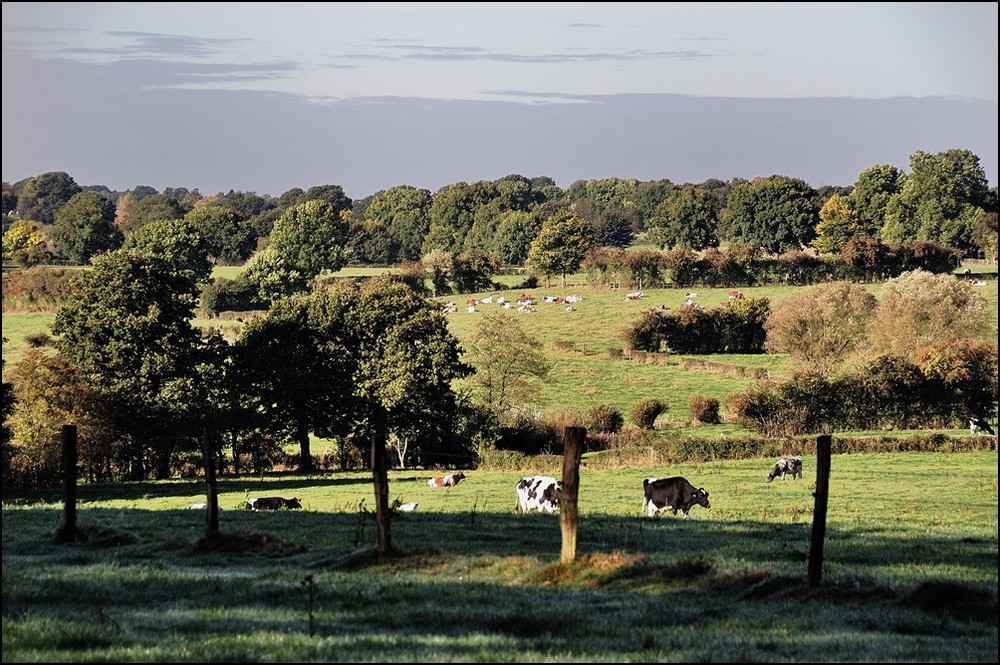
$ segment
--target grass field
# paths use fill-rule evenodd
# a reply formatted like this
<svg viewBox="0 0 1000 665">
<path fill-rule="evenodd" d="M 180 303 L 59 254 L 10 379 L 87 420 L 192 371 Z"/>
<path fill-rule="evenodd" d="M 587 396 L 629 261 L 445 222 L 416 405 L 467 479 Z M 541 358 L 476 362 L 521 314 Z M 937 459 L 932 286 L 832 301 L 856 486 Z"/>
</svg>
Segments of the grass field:
<svg viewBox="0 0 1000 665">
<path fill-rule="evenodd" d="M 185 507 L 206 498 L 200 479 L 80 486 L 77 523 L 87 540 L 59 546 L 51 538 L 63 519 L 61 492 L 3 493 L 3 662 L 997 662 L 997 453 L 978 453 L 900 453 L 838 455 L 833 458 L 821 585 L 807 585 L 815 488 L 815 457 L 804 455 L 805 478 L 763 483 L 773 459 L 732 460 L 661 467 L 605 468 L 585 454 L 580 479 L 580 518 L 576 562 L 561 565 L 559 516 L 512 513 L 516 479 L 537 471 L 560 477 L 560 458 L 536 457 L 523 472 L 467 470 L 467 479 L 452 489 L 430 489 L 425 470 L 390 471 L 390 500 L 420 503 L 418 512 L 396 514 L 391 522 L 395 556 L 376 558 L 371 477 L 366 473 L 273 474 L 220 478 L 221 538 L 204 540 L 204 514 Z M 549 414 L 606 402 L 627 410 L 636 400 L 653 395 L 668 400 L 669 410 L 658 422 L 663 434 L 689 431 L 687 397 L 695 392 L 724 397 L 752 380 L 725 374 L 612 359 L 607 349 L 621 347 L 620 331 L 651 305 L 678 306 L 687 289 L 648 290 L 643 301 L 625 302 L 621 291 L 591 289 L 576 275 L 567 287 L 532 289 L 534 296 L 582 294 L 575 312 L 539 301 L 536 313 L 511 315 L 540 342 L 553 367 L 539 407 Z M 690 520 L 670 515 L 651 520 L 640 513 L 642 478 L 682 475 L 710 492 L 711 509 L 693 508 Z M 26 336 L 46 331 L 54 314 L 3 313 L 6 369 L 24 352 Z M 241 510 L 247 496 L 300 497 L 304 510 L 264 513 Z M 778 355 L 710 356 L 711 360 L 780 374 L 786 359 Z M 466 313 L 464 300 L 489 294 L 455 296 L 460 311 L 448 315 L 449 327 L 461 341 L 473 334 L 483 312 Z M 709 308 L 724 300 L 727 289 L 699 290 L 698 301 Z M 996 341 L 997 290 L 995 280 L 980 291 L 991 306 Z M 746 295 L 781 299 L 791 288 L 742 289 Z M 740 436 L 727 424 L 689 428 L 701 434 Z M 238 320 L 196 320 L 196 325 L 224 325 L 231 336 L 239 330 Z M 513 288 L 492 294 L 516 297 L 522 291 Z"/>
<path fill-rule="evenodd" d="M 817 460 L 804 455 L 804 478 L 762 482 L 773 460 L 746 460 L 645 468 L 590 470 L 585 461 L 580 475 L 580 519 L 575 562 L 561 565 L 559 515 L 514 514 L 514 485 L 522 473 L 470 471 L 462 484 L 446 490 L 426 487 L 426 472 L 391 471 L 390 499 L 419 502 L 418 512 L 397 514 L 391 522 L 396 555 L 376 558 L 370 475 L 364 473 L 262 476 L 220 479 L 221 538 L 205 541 L 203 512 L 184 509 L 205 496 L 197 479 L 79 487 L 77 522 L 87 541 L 57 546 L 50 538 L 62 521 L 60 492 L 37 492 L 3 496 L 3 662 L 997 662 L 997 451 L 980 453 L 894 453 L 833 456 L 821 584 L 807 585 Z M 682 475 L 710 492 L 711 509 L 693 508 L 690 518 L 640 516 L 641 482 L 648 476 Z M 239 509 L 246 496 L 299 496 L 304 510 L 257 513 Z M 536 471 L 558 474 L 558 459 L 539 458 Z"/>
<path fill-rule="evenodd" d="M 623 348 L 621 333 L 650 306 L 678 307 L 691 289 L 648 289 L 643 299 L 626 303 L 623 290 L 590 289 L 583 274 L 570 275 L 566 287 L 500 290 L 487 293 L 457 295 L 435 298 L 438 302 L 456 301 L 459 311 L 448 314 L 449 329 L 463 342 L 473 335 L 487 308 L 499 308 L 496 304 L 480 306 L 475 313 L 466 312 L 465 300 L 503 296 L 510 300 L 526 292 L 536 297 L 536 311 L 527 315 L 509 309 L 508 313 L 529 335 L 542 342 L 545 355 L 552 365 L 551 380 L 542 386 L 538 410 L 548 415 L 558 412 L 581 413 L 592 404 L 609 403 L 626 413 L 635 402 L 650 396 L 666 400 L 669 409 L 658 420 L 657 427 L 683 429 L 691 423 L 686 407 L 689 396 L 698 392 L 721 400 L 728 394 L 746 388 L 754 379 L 721 373 L 682 369 L 678 358 L 665 365 L 651 365 L 611 359 L 608 350 Z M 24 356 L 26 335 L 48 331 L 55 314 L 49 313 L 27 313 L 3 312 L 4 347 L 3 354 L 8 370 Z M 711 356 L 702 357 L 737 367 L 766 368 L 772 376 L 779 376 L 788 357 L 774 354 Z M 235 339 L 242 324 L 234 317 L 194 320 L 193 324 L 207 328 L 221 327 L 228 340 Z M 775 303 L 802 287 L 756 287 L 741 289 L 747 297 L 763 297 Z M 997 341 L 998 294 L 996 280 L 976 290 L 988 302 L 993 322 L 990 339 Z M 710 309 L 727 300 L 728 289 L 696 289 L 698 302 Z M 571 313 L 558 304 L 541 302 L 544 295 L 561 296 L 577 294 L 584 298 Z M 367 276 L 387 272 L 389 268 L 348 268 L 337 276 Z M 513 285 L 523 279 L 518 276 L 504 276 L 497 281 Z M 217 273 L 224 276 L 240 268 L 216 268 Z M 869 290 L 876 293 L 882 284 L 868 285 Z"/>
</svg>

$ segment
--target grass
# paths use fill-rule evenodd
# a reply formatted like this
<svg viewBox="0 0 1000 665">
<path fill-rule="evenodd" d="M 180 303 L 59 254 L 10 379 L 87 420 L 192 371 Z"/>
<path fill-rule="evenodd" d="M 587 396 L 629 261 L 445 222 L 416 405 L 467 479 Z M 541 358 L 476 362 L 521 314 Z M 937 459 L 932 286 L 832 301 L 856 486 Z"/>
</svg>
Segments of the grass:
<svg viewBox="0 0 1000 665">
<path fill-rule="evenodd" d="M 679 358 L 671 358 L 668 365 L 649 365 L 612 359 L 608 349 L 623 349 L 621 333 L 650 306 L 678 307 L 691 289 L 649 289 L 642 300 L 626 303 L 622 291 L 587 287 L 585 275 L 570 275 L 567 287 L 519 289 L 434 298 L 437 302 L 457 301 L 460 311 L 447 315 L 449 328 L 462 343 L 471 338 L 480 322 L 484 308 L 498 305 L 481 305 L 475 313 L 466 312 L 465 301 L 492 295 L 515 299 L 522 293 L 530 293 L 537 300 L 535 313 L 523 314 L 511 309 L 510 315 L 531 336 L 541 342 L 552 367 L 551 380 L 541 388 L 538 410 L 547 415 L 559 412 L 581 413 L 592 404 L 608 403 L 620 408 L 623 414 L 641 398 L 658 397 L 667 401 L 669 410 L 658 419 L 658 427 L 683 428 L 690 424 L 686 401 L 695 392 L 720 399 L 749 385 L 754 379 L 712 372 L 682 369 Z M 4 336 L 11 340 L 2 348 L 7 370 L 23 357 L 26 335 L 47 331 L 55 314 L 3 312 Z M 771 376 L 780 376 L 788 356 L 773 354 L 713 355 L 702 358 L 739 367 L 767 369 Z M 228 340 L 233 341 L 243 323 L 234 318 L 194 319 L 193 324 L 205 328 L 220 327 Z M 775 303 L 802 287 L 756 287 L 741 289 L 747 297 L 764 297 Z M 998 298 L 995 280 L 976 291 L 987 300 L 993 323 L 990 339 L 997 341 Z M 727 300 L 728 289 L 697 289 L 697 301 L 710 309 Z M 558 304 L 542 302 L 542 296 L 580 294 L 584 298 L 571 313 Z M 385 272 L 388 268 L 348 268 L 337 275 L 365 276 Z M 510 284 L 523 279 L 519 276 L 504 276 Z M 874 283 L 867 287 L 875 293 L 882 285 Z M 217 273 L 238 268 L 216 268 Z"/>
<path fill-rule="evenodd" d="M 79 487 L 78 522 L 88 541 L 58 546 L 50 538 L 61 519 L 59 492 L 5 493 L 3 516 L 3 662 L 915 662 L 996 662 L 997 637 L 997 452 L 915 453 L 833 456 L 821 585 L 807 585 L 816 458 L 804 455 L 805 477 L 763 484 L 772 460 L 740 460 L 655 468 L 581 469 L 577 558 L 561 565 L 559 516 L 513 514 L 514 485 L 522 473 L 473 471 L 454 489 L 427 488 L 428 472 L 397 470 L 390 472 L 390 498 L 420 502 L 419 510 L 392 518 L 394 556 L 374 557 L 375 526 L 364 506 L 372 501 L 370 476 L 364 472 L 222 478 L 220 492 L 222 538 L 205 541 L 203 513 L 183 508 L 205 498 L 200 481 L 182 480 Z M 640 516 L 641 478 L 679 474 L 710 491 L 711 509 L 693 508 L 690 518 Z M 305 510 L 256 513 L 237 509 L 247 494 L 299 496 Z M 551 471 L 556 459 L 538 459 L 539 471 Z"/>
</svg>

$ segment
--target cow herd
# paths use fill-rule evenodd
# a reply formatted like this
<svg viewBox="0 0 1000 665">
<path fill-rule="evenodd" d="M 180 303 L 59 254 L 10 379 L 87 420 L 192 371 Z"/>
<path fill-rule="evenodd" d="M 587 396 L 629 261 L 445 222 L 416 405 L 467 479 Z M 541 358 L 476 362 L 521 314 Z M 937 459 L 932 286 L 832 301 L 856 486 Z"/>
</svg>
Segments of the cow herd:
<svg viewBox="0 0 1000 665">
<path fill-rule="evenodd" d="M 702 488 L 695 488 L 685 477 L 675 476 L 667 478 L 650 477 L 643 480 L 642 513 L 651 518 L 657 517 L 660 512 L 670 510 L 675 516 L 679 511 L 686 519 L 692 507 L 699 505 L 706 509 L 710 509 L 709 492 Z M 560 507 L 563 491 L 558 480 L 550 476 L 536 475 L 521 478 L 515 485 L 516 500 L 514 510 L 520 513 L 538 512 L 543 513 L 555 513 Z M 245 508 L 255 511 L 303 508 L 298 498 L 262 497 L 247 499 Z M 768 483 L 779 477 L 783 480 L 790 474 L 794 480 L 802 477 L 802 461 L 799 456 L 779 459 L 763 482 Z M 426 483 L 429 488 L 448 488 L 457 486 L 466 476 L 462 471 L 429 478 Z M 399 505 L 399 510 L 406 512 L 416 511 L 418 503 Z"/>
</svg>

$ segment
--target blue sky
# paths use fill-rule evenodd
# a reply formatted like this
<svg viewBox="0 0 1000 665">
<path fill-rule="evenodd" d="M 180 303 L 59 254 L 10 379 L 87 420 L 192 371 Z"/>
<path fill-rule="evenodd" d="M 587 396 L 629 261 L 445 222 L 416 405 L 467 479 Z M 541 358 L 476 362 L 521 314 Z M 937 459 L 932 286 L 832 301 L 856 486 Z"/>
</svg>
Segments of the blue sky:
<svg viewBox="0 0 1000 665">
<path fill-rule="evenodd" d="M 977 153 L 993 187 L 997 176 L 998 3 L 3 3 L 3 180 L 11 183 L 47 171 L 66 171 L 82 185 L 184 187 L 208 194 L 233 190 L 278 195 L 291 188 L 337 183 L 354 199 L 400 184 L 435 190 L 456 181 L 494 180 L 509 174 L 552 177 L 564 188 L 579 179 L 618 177 L 687 182 L 780 174 L 801 178 L 813 185 L 851 185 L 867 167 L 888 162 L 908 171 L 911 153 L 962 148 Z"/>
</svg>

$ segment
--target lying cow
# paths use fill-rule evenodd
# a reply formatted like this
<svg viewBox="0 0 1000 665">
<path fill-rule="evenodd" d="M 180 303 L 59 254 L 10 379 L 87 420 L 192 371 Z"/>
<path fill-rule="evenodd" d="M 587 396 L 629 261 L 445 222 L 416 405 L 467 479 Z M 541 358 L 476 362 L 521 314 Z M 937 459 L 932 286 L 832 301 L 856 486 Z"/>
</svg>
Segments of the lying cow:
<svg viewBox="0 0 1000 665">
<path fill-rule="evenodd" d="M 644 495 L 643 502 L 643 511 L 650 517 L 656 517 L 659 512 L 670 508 L 675 516 L 679 509 L 685 518 L 689 517 L 689 511 L 695 504 L 700 505 L 707 509 L 710 508 L 709 493 L 703 488 L 696 488 L 683 477 L 673 477 L 665 479 L 647 478 L 643 482 Z"/>
<path fill-rule="evenodd" d="M 265 510 L 298 509 L 302 508 L 300 500 L 296 498 L 289 499 L 281 497 L 261 497 L 247 499 L 246 504 L 247 508 L 254 511 Z"/>
<path fill-rule="evenodd" d="M 516 485 L 517 502 L 515 508 L 517 512 L 525 513 L 535 510 L 541 512 L 554 513 L 560 506 L 562 495 L 562 490 L 555 478 L 544 476 L 533 476 L 520 479 Z"/>
<path fill-rule="evenodd" d="M 802 461 L 799 457 L 781 458 L 774 466 L 770 473 L 766 476 L 765 483 L 769 483 L 779 476 L 784 481 L 786 474 L 791 474 L 794 480 L 801 477 L 803 468 Z"/>
<path fill-rule="evenodd" d="M 459 471 L 455 473 L 431 478 L 427 481 L 427 485 L 432 488 L 449 487 L 455 487 L 465 476 L 463 472 Z"/>
</svg>

